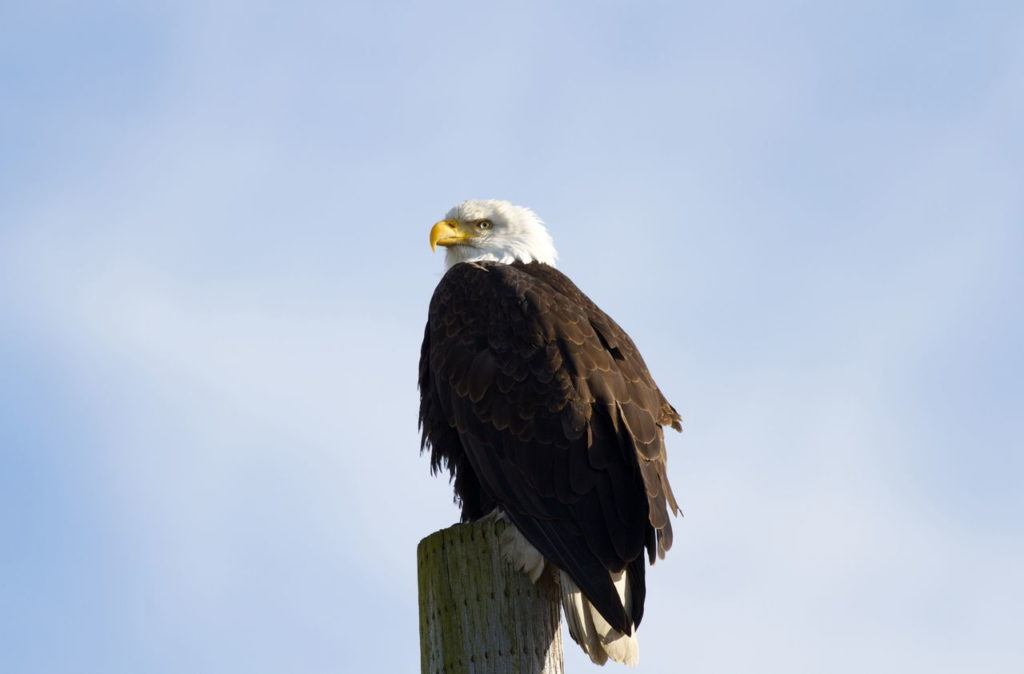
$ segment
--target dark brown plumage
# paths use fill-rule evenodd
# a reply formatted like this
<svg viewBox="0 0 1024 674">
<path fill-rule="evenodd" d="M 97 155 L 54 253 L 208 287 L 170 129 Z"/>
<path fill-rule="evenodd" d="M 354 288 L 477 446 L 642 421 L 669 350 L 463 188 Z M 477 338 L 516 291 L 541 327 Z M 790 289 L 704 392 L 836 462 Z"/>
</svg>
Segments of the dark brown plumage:
<svg viewBox="0 0 1024 674">
<path fill-rule="evenodd" d="M 422 447 L 430 449 L 432 471 L 448 470 L 454 481 L 455 499 L 461 504 L 463 521 L 478 519 L 499 506 L 533 546 L 574 580 L 587 598 L 614 628 L 627 635 L 641 622 L 645 595 L 643 550 L 652 563 L 672 546 L 672 529 L 668 511 L 679 512 L 667 478 L 663 425 L 680 429 L 680 416 L 659 391 L 631 338 L 558 270 L 542 263 L 457 263 L 444 275 L 431 300 L 420 363 Z M 623 607 L 608 572 L 627 571 L 632 591 L 631 605 Z"/>
</svg>

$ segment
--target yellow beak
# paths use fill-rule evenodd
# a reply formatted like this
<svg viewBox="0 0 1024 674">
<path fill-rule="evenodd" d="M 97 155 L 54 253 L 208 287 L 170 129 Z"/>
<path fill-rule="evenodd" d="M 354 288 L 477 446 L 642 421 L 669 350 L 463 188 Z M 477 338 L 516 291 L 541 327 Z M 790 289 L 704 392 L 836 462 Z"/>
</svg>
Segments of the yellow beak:
<svg viewBox="0 0 1024 674">
<path fill-rule="evenodd" d="M 434 224 L 430 231 L 429 240 L 432 251 L 436 250 L 437 245 L 447 247 L 461 244 L 471 236 L 460 229 L 456 220 L 443 220 Z"/>
</svg>

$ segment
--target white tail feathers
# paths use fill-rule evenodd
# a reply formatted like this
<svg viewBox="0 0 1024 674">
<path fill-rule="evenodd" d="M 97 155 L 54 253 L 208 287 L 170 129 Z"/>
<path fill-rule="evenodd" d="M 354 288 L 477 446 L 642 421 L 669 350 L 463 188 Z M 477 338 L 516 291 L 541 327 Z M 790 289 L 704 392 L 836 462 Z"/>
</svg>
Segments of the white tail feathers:
<svg viewBox="0 0 1024 674">
<path fill-rule="evenodd" d="M 559 570 L 562 603 L 570 636 L 577 642 L 594 663 L 604 665 L 609 659 L 634 667 L 639 661 L 639 647 L 636 633 L 626 636 L 613 628 L 590 603 L 567 574 Z M 535 584 L 545 570 L 545 560 L 536 548 L 528 542 L 513 524 L 509 524 L 500 537 L 503 556 L 517 569 L 527 574 Z M 631 595 L 627 574 L 623 572 L 610 574 L 623 605 L 629 607 Z M 505 519 L 501 513 L 494 513 L 496 519 Z"/>
<path fill-rule="evenodd" d="M 594 663 L 602 665 L 609 659 L 631 666 L 637 666 L 639 659 L 639 646 L 636 633 L 625 635 L 613 628 L 586 598 L 567 574 L 560 572 L 562 602 L 570 635 L 581 647 Z M 611 573 L 613 581 L 624 606 L 629 606 L 630 589 L 627 575 L 623 572 Z"/>
</svg>

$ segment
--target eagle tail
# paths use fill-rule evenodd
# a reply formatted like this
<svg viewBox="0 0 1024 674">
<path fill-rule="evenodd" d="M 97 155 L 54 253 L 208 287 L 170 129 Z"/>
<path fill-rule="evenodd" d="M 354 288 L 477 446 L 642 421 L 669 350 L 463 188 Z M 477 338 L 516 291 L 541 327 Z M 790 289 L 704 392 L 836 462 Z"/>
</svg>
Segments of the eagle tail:
<svg viewBox="0 0 1024 674">
<path fill-rule="evenodd" d="M 570 635 L 595 664 L 604 665 L 609 659 L 631 666 L 637 665 L 639 658 L 639 647 L 635 627 L 630 635 L 625 635 L 612 627 L 585 596 L 568 574 L 559 570 L 562 604 Z M 514 524 L 510 523 L 501 535 L 501 547 L 504 557 L 518 570 L 526 574 L 535 584 L 545 570 L 545 560 L 536 548 L 528 542 Z M 628 607 L 632 606 L 633 594 L 628 572 L 624 571 L 610 573 L 612 580 L 623 606 Z M 498 519 L 506 519 L 499 510 L 493 514 Z"/>
<path fill-rule="evenodd" d="M 639 659 L 639 646 L 635 628 L 632 634 L 626 635 L 613 628 L 583 594 L 570 577 L 565 572 L 560 572 L 560 580 L 563 606 L 570 635 L 595 664 L 604 665 L 609 659 L 630 666 L 637 666 Z M 611 574 L 615 587 L 624 606 L 630 606 L 631 590 L 627 572 L 621 571 Z"/>
</svg>

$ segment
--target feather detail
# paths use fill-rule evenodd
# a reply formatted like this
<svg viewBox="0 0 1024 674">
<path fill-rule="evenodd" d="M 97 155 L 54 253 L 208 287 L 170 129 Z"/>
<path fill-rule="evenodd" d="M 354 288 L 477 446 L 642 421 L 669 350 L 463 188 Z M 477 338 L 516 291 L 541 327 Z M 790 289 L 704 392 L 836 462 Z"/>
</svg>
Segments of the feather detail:
<svg viewBox="0 0 1024 674">
<path fill-rule="evenodd" d="M 513 567 L 527 575 L 532 583 L 536 583 L 543 573 L 545 566 L 545 560 L 538 550 L 531 544 L 513 524 L 509 523 L 501 535 L 500 543 L 503 556 Z M 500 511 L 496 511 L 496 520 L 508 521 Z"/>
<path fill-rule="evenodd" d="M 560 571 L 560 578 L 562 603 L 570 636 L 582 649 L 595 664 L 604 665 L 609 659 L 632 667 L 639 663 L 639 646 L 636 632 L 626 635 L 614 629 L 587 599 L 568 575 Z M 621 601 L 626 605 L 631 601 L 628 575 L 622 571 L 611 575 Z"/>
<path fill-rule="evenodd" d="M 575 640 L 590 646 L 592 657 L 636 661 L 635 641 L 629 641 L 642 620 L 645 593 L 644 550 L 652 563 L 672 545 L 670 515 L 678 507 L 668 482 L 663 425 L 676 425 L 679 416 L 659 391 L 632 339 L 565 276 L 548 264 L 484 262 L 453 265 L 438 285 L 431 301 L 421 354 L 419 377 L 422 448 L 430 454 L 432 470 L 449 472 L 464 521 L 475 520 L 500 507 L 514 527 L 505 546 L 509 561 L 536 580 L 547 565 L 562 571 L 578 596 L 565 600 Z M 609 569 L 626 570 L 613 578 Z"/>
</svg>

